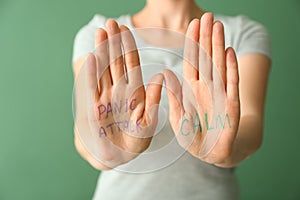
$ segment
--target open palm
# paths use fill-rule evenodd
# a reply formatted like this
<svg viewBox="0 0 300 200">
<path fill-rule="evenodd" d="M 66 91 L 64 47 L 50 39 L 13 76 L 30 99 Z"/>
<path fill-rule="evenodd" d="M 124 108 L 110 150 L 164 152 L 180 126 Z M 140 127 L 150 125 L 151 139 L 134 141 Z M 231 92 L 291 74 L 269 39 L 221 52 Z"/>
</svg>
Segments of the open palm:
<svg viewBox="0 0 300 200">
<path fill-rule="evenodd" d="M 164 71 L 170 107 L 170 112 L 169 114 L 170 122 L 180 145 L 185 148 L 193 155 L 206 162 L 216 164 L 221 163 L 230 156 L 231 151 L 238 129 L 240 115 L 239 86 L 238 65 L 234 50 L 231 47 L 225 50 L 224 33 L 224 29 L 221 22 L 214 22 L 212 13 L 207 13 L 202 16 L 201 21 L 197 20 L 193 20 L 190 24 L 186 36 L 183 72 L 183 80 L 181 85 L 174 73 L 168 70 Z"/>
<path fill-rule="evenodd" d="M 78 78 L 75 90 L 76 94 L 76 123 L 79 136 L 86 149 L 97 160 L 107 167 L 112 168 L 128 161 L 134 158 L 148 148 L 155 130 L 157 123 L 157 115 L 163 79 L 163 74 L 156 74 L 150 81 L 145 91 L 144 87 L 138 53 L 134 39 L 128 28 L 124 26 L 119 27 L 117 23 L 113 20 L 108 20 L 107 25 L 107 31 L 103 29 L 98 29 L 95 37 L 96 49 L 94 54 L 89 54 L 87 59 Z M 122 56 L 122 48 L 124 52 Z"/>
</svg>

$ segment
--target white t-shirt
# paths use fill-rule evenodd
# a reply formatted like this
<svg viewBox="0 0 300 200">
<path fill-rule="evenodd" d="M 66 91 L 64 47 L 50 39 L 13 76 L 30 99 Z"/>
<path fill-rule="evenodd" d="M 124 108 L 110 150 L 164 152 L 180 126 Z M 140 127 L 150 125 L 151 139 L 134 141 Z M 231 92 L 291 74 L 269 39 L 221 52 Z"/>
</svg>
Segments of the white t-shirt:
<svg viewBox="0 0 300 200">
<path fill-rule="evenodd" d="M 132 161 L 117 168 L 118 170 L 102 171 L 100 175 L 93 200 L 151 200 L 155 199 L 162 200 L 234 200 L 239 199 L 239 193 L 237 181 L 233 169 L 223 169 L 203 162 L 183 150 L 178 144 L 168 121 L 168 101 L 166 96 L 166 92 L 163 88 L 159 112 L 158 134 L 155 135 L 148 150 Z M 268 33 L 262 25 L 244 16 L 232 16 L 215 15 L 215 20 L 221 21 L 224 25 L 226 47 L 230 46 L 234 48 L 238 56 L 244 55 L 250 53 L 260 53 L 270 57 L 270 45 Z M 182 72 L 182 57 L 183 49 L 171 49 L 153 48 L 134 34 L 139 51 L 144 82 L 147 82 L 155 73 L 160 72 L 165 68 L 172 69 L 179 77 Z M 77 33 L 74 44 L 73 62 L 94 50 L 94 34 L 96 29 L 100 27 L 104 28 L 107 18 L 101 15 L 95 15 L 93 19 Z M 130 15 L 123 15 L 116 19 L 119 24 L 123 24 L 133 29 Z M 135 173 L 125 173 L 127 172 L 137 172 Z"/>
</svg>

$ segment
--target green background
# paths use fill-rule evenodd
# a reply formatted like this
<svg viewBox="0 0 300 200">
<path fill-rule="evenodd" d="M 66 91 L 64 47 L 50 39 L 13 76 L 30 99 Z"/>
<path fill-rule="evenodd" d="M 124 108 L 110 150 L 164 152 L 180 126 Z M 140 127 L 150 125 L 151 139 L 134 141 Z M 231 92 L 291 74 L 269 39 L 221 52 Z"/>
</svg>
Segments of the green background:
<svg viewBox="0 0 300 200">
<path fill-rule="evenodd" d="M 91 199 L 99 172 L 90 167 L 75 151 L 73 143 L 73 123 L 71 103 L 73 78 L 71 61 L 73 40 L 75 35 L 79 28 L 88 22 L 96 12 L 111 17 L 126 13 L 133 13 L 141 9 L 145 1 L 139 0 L 113 0 L 109 1 L 103 0 L 75 1 L 69 0 L 0 0 L 0 126 L 0 200 L 21 200 L 51 199 L 74 200 Z M 223 1 L 211 0 L 196 1 L 206 10 L 233 15 L 241 13 L 259 21 L 266 26 L 271 34 L 273 62 L 267 99 L 264 143 L 261 149 L 252 157 L 243 162 L 237 169 L 241 186 L 241 195 L 243 200 L 262 199 L 300 199 L 300 130 L 300 83 L 299 79 L 300 69 L 300 22 L 300 0 L 294 0 L 279 1 L 273 0 L 227 0 Z"/>
</svg>

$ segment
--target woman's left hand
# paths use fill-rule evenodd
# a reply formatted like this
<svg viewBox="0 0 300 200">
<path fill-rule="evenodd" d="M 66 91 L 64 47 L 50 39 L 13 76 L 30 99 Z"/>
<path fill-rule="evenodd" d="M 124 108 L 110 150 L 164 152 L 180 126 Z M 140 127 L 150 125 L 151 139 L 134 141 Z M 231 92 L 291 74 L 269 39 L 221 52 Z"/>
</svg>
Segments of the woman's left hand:
<svg viewBox="0 0 300 200">
<path fill-rule="evenodd" d="M 220 166 L 229 159 L 231 154 L 233 145 L 237 134 L 240 118 L 239 78 L 238 71 L 238 62 L 234 50 L 230 48 L 225 49 L 224 30 L 222 22 L 214 22 L 212 13 L 206 13 L 202 16 L 201 21 L 196 19 L 190 23 L 186 34 L 186 38 L 184 55 L 183 78 L 181 85 L 174 73 L 168 70 L 163 71 L 165 78 L 170 108 L 169 119 L 178 141 L 181 146 L 186 149 L 194 156 L 208 163 Z"/>
</svg>

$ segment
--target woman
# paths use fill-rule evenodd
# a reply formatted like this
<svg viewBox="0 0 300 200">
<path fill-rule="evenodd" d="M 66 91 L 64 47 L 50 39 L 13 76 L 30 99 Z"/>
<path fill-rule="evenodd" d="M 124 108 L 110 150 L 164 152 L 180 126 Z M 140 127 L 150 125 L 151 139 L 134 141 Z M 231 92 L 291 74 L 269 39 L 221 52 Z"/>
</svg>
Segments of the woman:
<svg viewBox="0 0 300 200">
<path fill-rule="evenodd" d="M 124 15 L 114 20 L 97 15 L 84 27 L 80 30 L 75 39 L 73 60 L 75 79 L 81 90 L 76 86 L 76 104 L 75 145 L 81 156 L 97 169 L 104 170 L 100 176 L 94 199 L 215 199 L 238 199 L 238 188 L 233 169 L 246 158 L 254 153 L 261 145 L 263 133 L 263 117 L 268 75 L 270 68 L 270 53 L 268 35 L 261 25 L 243 16 L 232 17 L 207 13 L 197 6 L 193 0 L 147 0 L 145 7 L 135 15 Z M 170 42 L 164 43 L 164 38 L 170 37 L 174 44 L 179 33 L 185 34 L 183 65 L 172 70 L 164 69 L 152 75 L 146 90 L 142 87 L 144 75 L 143 61 L 139 47 L 139 40 L 148 41 L 148 45 L 156 43 L 168 49 Z M 153 157 L 145 157 L 143 153 L 156 146 L 155 150 L 160 149 L 164 136 L 174 134 L 178 145 L 169 152 L 160 152 Z M 168 122 L 162 126 L 159 136 L 155 138 L 161 114 L 156 105 L 168 105 L 169 109 Z M 119 112 L 123 106 L 127 108 L 126 112 L 131 113 L 120 119 L 115 118 L 116 109 L 111 105 L 119 105 Z M 128 134 L 123 125 L 124 119 L 133 121 L 137 130 Z M 156 56 L 146 52 L 146 58 L 168 61 L 172 60 L 171 55 Z M 163 80 L 166 86 L 167 100 L 161 100 L 164 95 L 162 88 Z M 182 84 L 178 78 L 172 71 L 182 72 Z M 152 31 L 146 27 L 158 30 L 155 35 L 147 34 Z M 142 29 L 133 35 L 127 30 Z M 92 131 L 97 138 L 85 136 Z M 179 152 L 173 159 L 168 160 L 175 152 Z M 140 173 L 139 174 L 119 172 L 124 171 Z M 87 54 L 96 48 L 94 54 Z M 167 139 L 163 146 L 171 142 Z M 87 108 L 83 104 L 93 106 Z M 89 100 L 89 104 L 82 103 Z M 86 95 L 87 99 L 81 98 Z M 120 170 L 109 170 L 113 168 Z"/>
</svg>

